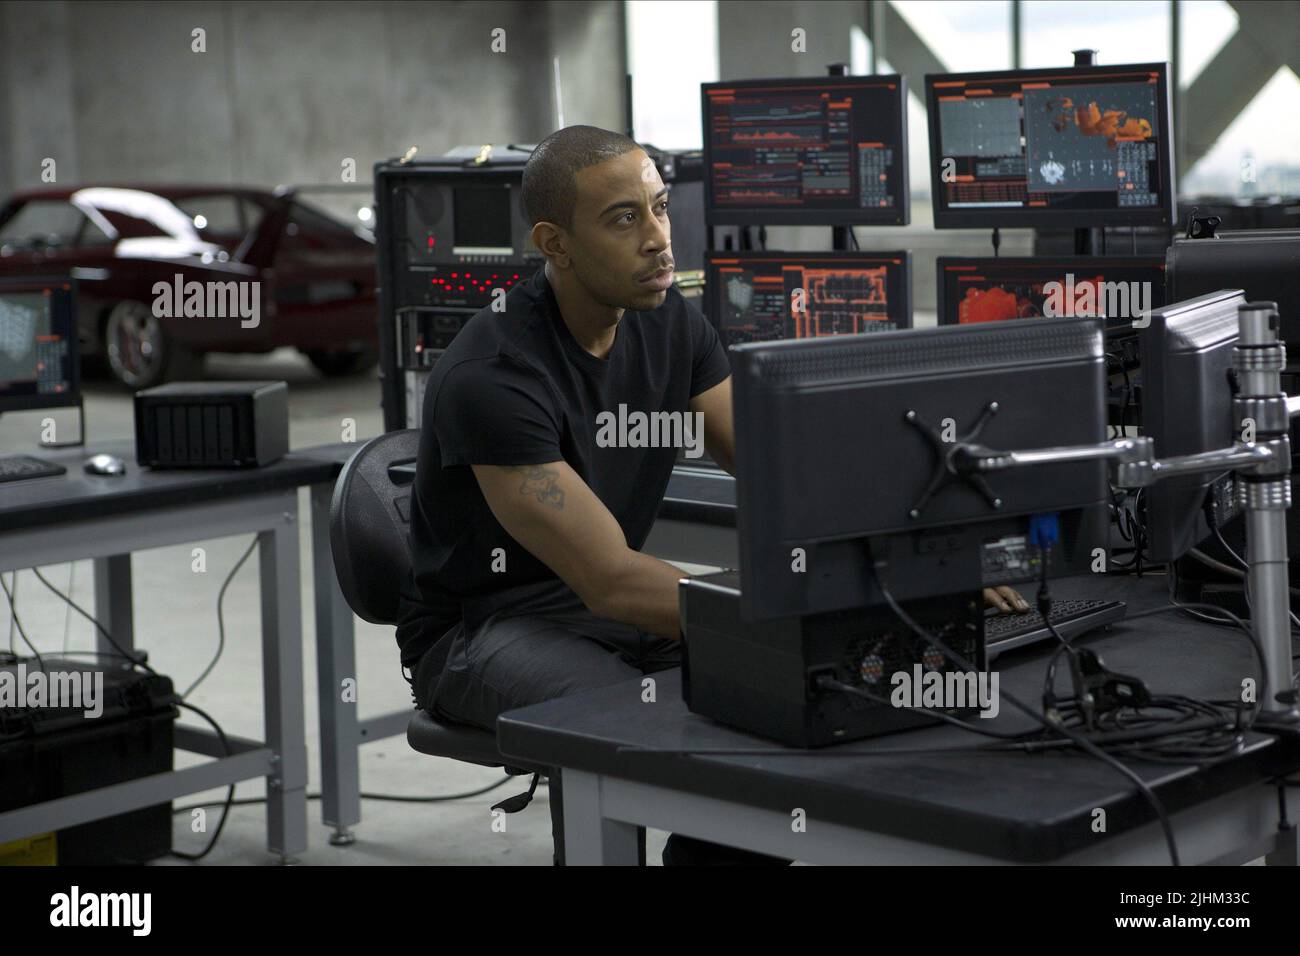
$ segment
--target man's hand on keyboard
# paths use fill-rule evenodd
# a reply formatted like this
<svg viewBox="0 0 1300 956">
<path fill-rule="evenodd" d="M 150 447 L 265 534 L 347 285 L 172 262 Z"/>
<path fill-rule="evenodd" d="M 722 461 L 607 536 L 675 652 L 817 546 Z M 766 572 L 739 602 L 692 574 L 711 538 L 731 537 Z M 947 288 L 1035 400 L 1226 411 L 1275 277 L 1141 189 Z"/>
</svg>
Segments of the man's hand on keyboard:
<svg viewBox="0 0 1300 956">
<path fill-rule="evenodd" d="M 1030 609 L 1030 605 L 1015 589 L 1008 586 L 1001 586 L 994 588 L 984 588 L 983 592 L 986 604 L 997 609 L 1001 613 L 1009 613 L 1013 611 L 1020 613 L 1027 613 Z"/>
</svg>

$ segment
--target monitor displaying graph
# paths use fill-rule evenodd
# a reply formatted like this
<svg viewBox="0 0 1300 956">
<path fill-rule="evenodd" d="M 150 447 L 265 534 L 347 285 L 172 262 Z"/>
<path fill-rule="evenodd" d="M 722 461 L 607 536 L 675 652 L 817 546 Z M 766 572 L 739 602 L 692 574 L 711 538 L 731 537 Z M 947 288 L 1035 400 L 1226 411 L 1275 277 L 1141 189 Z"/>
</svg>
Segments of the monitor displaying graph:
<svg viewBox="0 0 1300 956">
<path fill-rule="evenodd" d="M 702 84 L 706 222 L 713 224 L 760 225 L 903 225 L 909 222 L 905 78 L 893 75 L 883 76 L 757 80 Z"/>
</svg>

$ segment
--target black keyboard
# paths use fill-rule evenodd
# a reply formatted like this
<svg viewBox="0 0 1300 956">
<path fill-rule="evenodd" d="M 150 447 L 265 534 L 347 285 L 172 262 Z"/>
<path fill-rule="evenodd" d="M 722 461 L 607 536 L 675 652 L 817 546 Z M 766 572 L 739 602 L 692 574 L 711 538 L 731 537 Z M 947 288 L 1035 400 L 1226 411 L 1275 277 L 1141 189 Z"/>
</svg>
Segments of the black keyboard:
<svg viewBox="0 0 1300 956">
<path fill-rule="evenodd" d="M 27 456 L 15 455 L 17 456 L 0 456 L 0 482 L 24 479 L 45 477 L 64 474 L 68 470 L 63 466 Z"/>
<path fill-rule="evenodd" d="M 1002 614 L 995 611 L 985 617 L 986 659 L 991 660 L 1004 651 L 1040 641 L 1056 639 L 1045 625 L 1041 614 L 1036 609 L 1023 614 L 1015 613 Z M 1059 600 L 1052 603 L 1051 622 L 1063 639 L 1070 640 L 1079 635 L 1122 620 L 1126 613 L 1126 604 L 1122 602 L 1077 600 Z"/>
</svg>

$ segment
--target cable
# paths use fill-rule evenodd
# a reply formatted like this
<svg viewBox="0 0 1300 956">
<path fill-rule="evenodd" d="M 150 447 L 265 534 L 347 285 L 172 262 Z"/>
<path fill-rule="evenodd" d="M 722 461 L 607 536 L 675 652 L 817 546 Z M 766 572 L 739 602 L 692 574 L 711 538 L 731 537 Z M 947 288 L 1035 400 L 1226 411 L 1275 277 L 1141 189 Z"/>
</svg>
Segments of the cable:
<svg viewBox="0 0 1300 956">
<path fill-rule="evenodd" d="M 1233 577 L 1244 582 L 1243 590 L 1249 607 L 1249 588 L 1248 575 L 1239 569 L 1223 563 L 1196 548 L 1191 548 L 1188 553 L 1191 557 L 1212 569 Z M 1300 630 L 1300 618 L 1295 612 L 1288 610 L 1293 629 Z M 1300 593 L 1300 589 L 1288 588 L 1289 592 L 1294 596 Z M 1215 623 L 1232 623 L 1225 620 Z M 1227 549 L 1231 554 L 1231 549 Z"/>
<path fill-rule="evenodd" d="M 1210 568 L 1240 580 L 1246 580 L 1246 573 L 1239 569 L 1224 563 L 1203 552 L 1196 547 L 1188 550 L 1188 555 Z"/>
<path fill-rule="evenodd" d="M 58 590 L 41 574 L 39 568 L 31 569 L 38 579 L 50 590 L 95 626 L 113 648 L 123 657 L 152 675 L 158 676 L 156 671 L 143 659 L 124 650 L 101 624 L 69 597 Z"/>
<path fill-rule="evenodd" d="M 185 692 L 180 695 L 182 700 L 186 699 L 210 673 L 216 665 L 224 652 L 225 638 L 223 612 L 223 601 L 226 590 L 240 568 L 250 555 L 257 544 L 259 538 L 255 534 L 248 547 L 226 577 L 220 589 L 217 601 L 217 612 L 219 631 L 219 640 L 217 650 L 212 660 Z"/>
<path fill-rule="evenodd" d="M 1220 612 L 1230 619 L 1228 622 L 1214 622 L 1218 623 L 1230 623 L 1241 629 L 1248 637 L 1255 652 L 1260 669 L 1260 691 L 1256 704 L 1256 715 L 1261 708 L 1267 692 L 1267 672 L 1263 650 L 1256 636 L 1247 624 L 1231 611 L 1210 604 L 1177 602 L 1171 597 L 1168 606 L 1148 610 L 1125 615 L 1125 620 L 1129 621 L 1175 610 L 1184 611 L 1196 609 L 1206 609 Z"/>
<path fill-rule="evenodd" d="M 16 606 L 17 590 L 17 569 L 11 573 L 10 584 L 13 593 L 9 600 L 11 611 Z M 9 646 L 10 654 L 16 656 L 16 652 L 14 640 L 15 630 L 15 618 L 11 612 L 11 618 L 9 630 Z"/>
<path fill-rule="evenodd" d="M 1056 732 L 1071 739 L 1079 747 L 1122 774 L 1138 788 L 1157 814 L 1168 848 L 1172 864 L 1180 865 L 1177 846 L 1169 819 L 1162 802 L 1152 789 L 1135 772 L 1082 736 L 1058 723 L 1053 723 L 1011 694 L 1003 691 L 1002 696 L 1011 704 L 1051 732 Z M 897 617 L 919 637 L 963 670 L 976 671 L 975 667 L 940 641 L 936 640 L 917 624 L 895 600 L 883 577 L 883 565 L 877 563 L 877 585 L 886 602 Z"/>
<path fill-rule="evenodd" d="M 1131 570 L 1140 577 L 1142 573 L 1143 555 L 1147 547 L 1147 537 L 1144 525 L 1134 513 L 1134 509 L 1140 509 L 1142 488 L 1134 495 L 1112 487 L 1112 500 L 1110 505 L 1113 521 L 1122 538 L 1133 545 L 1133 557 L 1130 561 L 1124 562 L 1112 559 L 1111 565 L 1126 573 Z M 1131 498 L 1132 508 L 1128 507 Z"/>
<path fill-rule="evenodd" d="M 62 652 L 67 654 L 70 632 L 70 624 L 71 608 L 65 605 L 65 623 L 63 639 Z M 67 589 L 69 595 L 73 594 L 73 584 L 76 565 L 76 561 L 69 561 L 69 571 Z"/>
<path fill-rule="evenodd" d="M 4 590 L 10 609 L 12 623 L 16 625 L 23 642 L 30 648 L 42 672 L 46 671 L 44 660 L 26 633 L 17 614 L 16 605 L 14 595 L 4 583 L 2 574 L 0 577 L 0 587 Z M 12 650 L 12 641 L 11 644 L 11 655 L 18 657 Z M 16 590 L 16 571 L 15 573 L 15 592 Z"/>
<path fill-rule="evenodd" d="M 204 849 L 197 854 L 193 854 L 172 850 L 170 854 L 180 859 L 196 862 L 201 860 L 211 852 L 220 836 L 233 803 L 236 784 L 232 783 L 229 788 L 220 819 L 216 829 Z M 213 718 L 200 708 L 178 699 L 178 706 L 191 710 L 203 718 L 213 727 L 221 743 L 225 756 L 232 755 L 229 743 L 222 729 Z"/>
<path fill-rule="evenodd" d="M 1249 572 L 1249 563 L 1237 553 L 1228 543 L 1223 536 L 1217 522 L 1211 523 L 1213 533 L 1221 548 L 1240 565 L 1243 570 Z"/>
</svg>

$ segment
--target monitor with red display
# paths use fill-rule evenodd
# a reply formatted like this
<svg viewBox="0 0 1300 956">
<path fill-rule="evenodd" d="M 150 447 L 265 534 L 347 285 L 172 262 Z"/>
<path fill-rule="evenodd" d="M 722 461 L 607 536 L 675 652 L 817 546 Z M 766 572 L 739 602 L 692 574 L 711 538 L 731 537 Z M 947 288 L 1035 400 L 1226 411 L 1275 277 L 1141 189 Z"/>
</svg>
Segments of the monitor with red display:
<svg viewBox="0 0 1300 956">
<path fill-rule="evenodd" d="M 909 208 L 905 78 L 895 75 L 733 81 L 702 84 L 703 152 L 705 167 L 705 218 L 709 224 L 752 225 L 907 225 Z"/>
<path fill-rule="evenodd" d="M 1174 214 L 1173 151 L 1166 63 L 927 75 L 925 81 L 929 125 L 934 223 L 936 228 L 1172 226 Z"/>
</svg>

